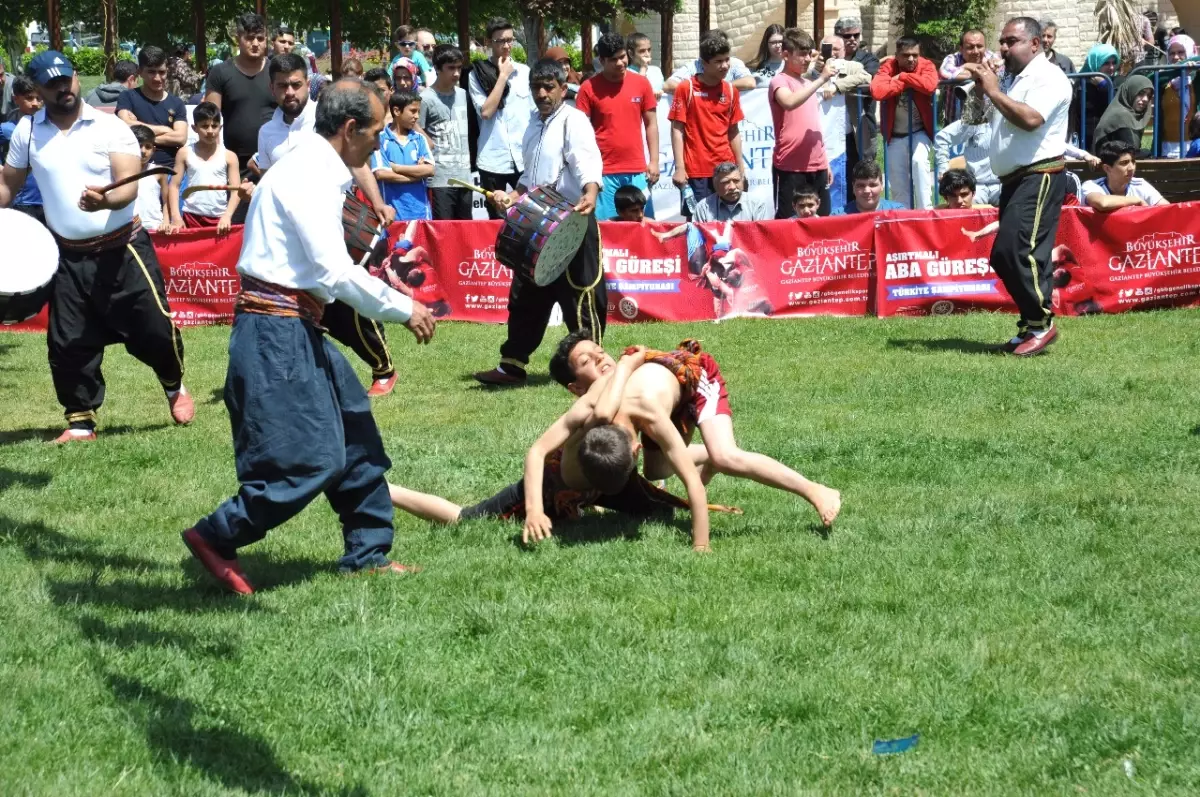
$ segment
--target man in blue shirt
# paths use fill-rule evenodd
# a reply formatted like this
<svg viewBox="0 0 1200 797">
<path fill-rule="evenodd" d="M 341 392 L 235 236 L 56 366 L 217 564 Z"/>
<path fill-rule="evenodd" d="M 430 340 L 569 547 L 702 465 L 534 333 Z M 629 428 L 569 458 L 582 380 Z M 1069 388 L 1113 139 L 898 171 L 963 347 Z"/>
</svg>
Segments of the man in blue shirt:
<svg viewBox="0 0 1200 797">
<path fill-rule="evenodd" d="M 882 171 L 875 160 L 864 160 L 857 163 L 853 170 L 853 199 L 842 209 L 835 209 L 831 215 L 846 215 L 879 211 L 907 209 L 902 203 L 882 198 L 883 188 Z"/>
<path fill-rule="evenodd" d="M 42 106 L 41 97 L 34 82 L 25 76 L 9 76 L 7 81 L 11 84 L 13 108 L 0 124 L 0 164 L 6 159 L 11 139 L 18 123 L 25 116 L 33 116 Z M 13 200 L 13 208 L 36 218 L 45 225 L 42 197 L 31 170 L 24 185 Z"/>
<path fill-rule="evenodd" d="M 156 146 L 152 161 L 155 166 L 173 166 L 179 148 L 188 142 L 188 121 L 186 107 L 182 99 L 167 93 L 167 55 L 162 49 L 155 46 L 147 46 L 140 51 L 138 57 L 139 71 L 142 82 L 141 88 L 121 92 L 116 103 L 116 115 L 130 126 L 140 124 L 149 127 L 155 135 Z"/>
<path fill-rule="evenodd" d="M 388 102 L 393 123 L 380 134 L 380 149 L 372 156 L 372 170 L 379 183 L 385 202 L 396 210 L 396 220 L 427 220 L 431 218 L 426 179 L 434 175 L 435 165 L 425 137 L 414 129 L 418 123 L 421 105 L 420 96 L 413 91 L 396 91 Z"/>
</svg>

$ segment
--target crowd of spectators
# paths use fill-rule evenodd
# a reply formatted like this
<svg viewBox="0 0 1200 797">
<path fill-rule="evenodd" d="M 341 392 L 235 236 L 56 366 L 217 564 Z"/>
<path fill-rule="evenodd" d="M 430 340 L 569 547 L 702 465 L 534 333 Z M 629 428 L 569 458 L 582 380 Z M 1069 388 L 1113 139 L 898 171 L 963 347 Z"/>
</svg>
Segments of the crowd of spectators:
<svg viewBox="0 0 1200 797">
<path fill-rule="evenodd" d="M 644 194 L 636 212 L 653 219 L 652 188 L 669 179 L 680 191 L 685 216 L 714 221 L 855 213 L 895 207 L 932 208 L 939 202 L 952 207 L 996 202 L 1001 186 L 990 165 L 991 112 L 966 116 L 973 64 L 990 67 L 1003 78 L 1003 62 L 982 30 L 965 30 L 955 51 L 934 62 L 916 37 L 901 36 L 882 59 L 863 43 L 861 21 L 843 17 L 819 44 L 805 31 L 772 23 L 764 32 L 754 58 L 745 63 L 733 56 L 729 38 L 717 29 L 702 36 L 698 56 L 665 76 L 644 33 L 600 35 L 580 75 L 565 49 L 555 46 L 540 54 L 564 68 L 568 97 L 593 127 L 604 173 L 597 218 L 619 218 L 633 190 Z M 85 100 L 153 134 L 152 163 L 170 165 L 193 134 L 185 103 L 209 102 L 220 112 L 221 144 L 252 179 L 260 130 L 278 111 L 268 71 L 272 58 L 288 56 L 303 64 L 312 101 L 333 78 L 356 77 L 378 86 L 390 108 L 391 121 L 372 166 L 384 196 L 400 218 L 467 219 L 472 215 L 471 193 L 450 181 L 469 181 L 474 170 L 486 191 L 515 189 L 524 171 L 523 144 L 536 112 L 528 67 L 513 57 L 517 28 L 502 18 L 486 25 L 486 58 L 477 61 L 424 28 L 398 27 L 393 36 L 393 56 L 387 66 L 368 69 L 357 59 L 345 58 L 339 75 L 321 75 L 313 58 L 299 56 L 295 31 L 285 26 L 269 30 L 263 18 L 247 13 L 236 20 L 237 52 L 200 75 L 193 71 L 186 46 L 167 52 L 149 45 L 132 61 L 118 61 L 109 82 L 95 88 Z M 1134 55 L 1097 42 L 1078 68 L 1063 52 L 1055 22 L 1042 20 L 1043 55 L 1073 78 L 1075 86 L 1068 154 L 1108 171 L 1116 145 L 1138 157 L 1200 157 L 1200 95 L 1195 78 L 1200 59 L 1195 42 L 1180 29 L 1155 29 L 1157 18 L 1142 17 L 1143 48 Z M 743 92 L 765 88 L 774 132 L 771 202 L 747 191 L 741 132 Z M 666 176 L 659 161 L 658 103 L 668 93 L 670 142 L 660 142 L 673 156 L 674 170 Z M 3 117 L 18 115 L 20 80 L 6 76 L 0 63 Z M 1109 179 L 1107 185 L 1138 186 L 1136 180 Z"/>
</svg>

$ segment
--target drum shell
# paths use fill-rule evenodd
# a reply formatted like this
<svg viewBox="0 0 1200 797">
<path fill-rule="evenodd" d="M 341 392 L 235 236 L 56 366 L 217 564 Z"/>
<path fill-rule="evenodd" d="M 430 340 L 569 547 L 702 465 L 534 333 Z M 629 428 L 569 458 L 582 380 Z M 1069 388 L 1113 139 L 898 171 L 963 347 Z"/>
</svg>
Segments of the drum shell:
<svg viewBox="0 0 1200 797">
<path fill-rule="evenodd" d="M 528 192 L 508 211 L 497 239 L 495 248 L 497 261 L 523 276 L 532 280 L 542 252 L 548 241 L 574 213 L 574 205 L 553 188 L 537 187 Z"/>
<path fill-rule="evenodd" d="M 363 266 L 379 265 L 388 254 L 388 242 L 386 232 L 378 216 L 373 209 L 353 194 L 347 193 L 343 206 L 343 228 L 347 250 L 356 265 Z"/>
</svg>

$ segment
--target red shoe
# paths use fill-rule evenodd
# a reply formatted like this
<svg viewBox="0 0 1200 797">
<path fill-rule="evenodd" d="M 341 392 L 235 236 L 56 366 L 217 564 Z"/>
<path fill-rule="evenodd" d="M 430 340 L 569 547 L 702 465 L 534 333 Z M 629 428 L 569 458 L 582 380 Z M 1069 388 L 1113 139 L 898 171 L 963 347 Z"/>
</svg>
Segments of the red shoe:
<svg viewBox="0 0 1200 797">
<path fill-rule="evenodd" d="M 507 373 L 497 368 L 490 371 L 474 373 L 473 377 L 482 384 L 493 386 L 519 386 L 524 385 L 526 381 L 526 377 Z"/>
<path fill-rule="evenodd" d="M 1002 344 L 996 345 L 991 350 L 997 354 L 1009 355 L 1014 353 L 1016 349 L 1026 341 L 1033 333 L 1023 332 Z"/>
<path fill-rule="evenodd" d="M 182 533 L 182 539 L 193 555 L 221 586 L 232 592 L 243 595 L 254 594 L 254 589 L 243 572 L 237 559 L 228 560 L 220 556 L 194 527 Z"/>
<path fill-rule="evenodd" d="M 195 406 L 192 397 L 181 384 L 180 390 L 173 397 L 169 396 L 168 400 L 172 418 L 177 425 L 187 425 L 191 423 L 195 414 Z"/>
<path fill-rule="evenodd" d="M 1055 342 L 1058 336 L 1057 328 L 1052 324 L 1049 328 L 1041 333 L 1031 332 L 1022 343 L 1015 348 L 1012 355 L 1020 357 L 1029 357 L 1043 353 L 1051 344 Z"/>
<path fill-rule="evenodd" d="M 393 391 L 398 381 L 398 375 L 394 373 L 387 377 L 375 379 L 367 392 L 368 397 L 376 398 L 388 395 Z"/>
<path fill-rule="evenodd" d="M 411 575 L 421 572 L 423 568 L 412 565 L 405 565 L 394 561 L 390 561 L 385 565 L 350 572 L 349 575 L 355 576 L 362 575 Z"/>
<path fill-rule="evenodd" d="M 54 445 L 59 445 L 76 442 L 94 442 L 97 438 L 95 430 L 88 430 L 83 434 L 78 434 L 75 432 L 83 430 L 76 430 L 68 428 L 61 435 L 50 443 Z"/>
</svg>

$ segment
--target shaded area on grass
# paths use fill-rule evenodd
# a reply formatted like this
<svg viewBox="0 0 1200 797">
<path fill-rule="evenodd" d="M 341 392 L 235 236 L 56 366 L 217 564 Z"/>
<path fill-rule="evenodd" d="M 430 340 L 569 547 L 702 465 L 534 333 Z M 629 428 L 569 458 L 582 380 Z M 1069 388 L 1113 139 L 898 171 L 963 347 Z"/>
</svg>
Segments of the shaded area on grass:
<svg viewBox="0 0 1200 797">
<path fill-rule="evenodd" d="M 37 427 L 0 431 L 0 446 L 16 444 L 31 441 L 38 441 L 49 442 L 59 437 L 66 425 L 57 427 Z M 172 424 L 162 422 L 143 426 L 119 425 L 98 427 L 98 434 L 106 436 L 117 436 L 158 431 L 164 429 L 169 428 Z"/>
</svg>

